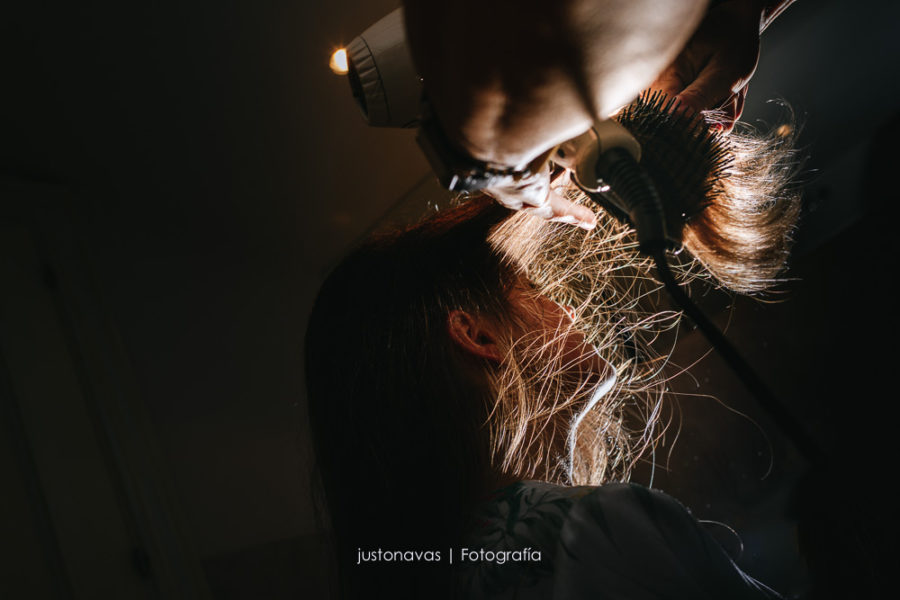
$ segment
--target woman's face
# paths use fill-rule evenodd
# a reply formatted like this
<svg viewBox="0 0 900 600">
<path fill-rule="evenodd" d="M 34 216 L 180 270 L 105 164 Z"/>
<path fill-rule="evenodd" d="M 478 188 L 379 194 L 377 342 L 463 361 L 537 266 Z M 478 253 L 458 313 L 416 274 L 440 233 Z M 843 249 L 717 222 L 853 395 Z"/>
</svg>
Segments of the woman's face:
<svg viewBox="0 0 900 600">
<path fill-rule="evenodd" d="M 518 284 L 509 291 L 509 300 L 526 325 L 526 336 L 533 337 L 541 346 L 540 352 L 548 360 L 556 360 L 559 368 L 568 373 L 577 373 L 597 379 L 596 383 L 607 387 L 615 381 L 615 369 L 587 342 L 583 333 L 576 327 L 573 310 L 564 308 L 549 298 L 538 294 L 528 284 Z"/>
</svg>

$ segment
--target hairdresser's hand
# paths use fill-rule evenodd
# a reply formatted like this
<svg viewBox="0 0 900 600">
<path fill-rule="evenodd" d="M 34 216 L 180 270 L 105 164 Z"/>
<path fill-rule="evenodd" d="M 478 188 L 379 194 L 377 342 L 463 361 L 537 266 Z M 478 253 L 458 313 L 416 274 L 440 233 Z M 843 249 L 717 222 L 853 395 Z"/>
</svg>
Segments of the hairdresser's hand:
<svg viewBox="0 0 900 600">
<path fill-rule="evenodd" d="M 661 90 L 680 101 L 683 107 L 694 112 L 716 109 L 715 119 L 725 131 L 730 131 L 742 113 L 749 83 L 756 69 L 759 55 L 761 33 L 795 0 L 724 0 L 711 7 L 698 28 L 679 56 L 651 85 L 651 89 Z"/>
<path fill-rule="evenodd" d="M 557 192 L 555 188 L 565 184 L 563 178 L 567 179 L 567 172 L 561 172 L 551 181 L 548 157 L 545 154 L 532 163 L 534 171 L 528 177 L 490 188 L 484 191 L 505 207 L 515 210 L 523 210 L 537 216 L 551 221 L 572 224 L 588 230 L 593 229 L 597 222 L 596 216 L 590 208 L 575 203 L 565 198 Z"/>
<path fill-rule="evenodd" d="M 721 111 L 715 117 L 725 131 L 730 131 L 742 112 L 749 82 L 756 69 L 760 47 L 759 38 L 763 3 L 758 0 L 727 0 L 712 7 L 682 52 L 651 86 L 677 99 L 685 109 L 697 112 L 708 110 Z"/>
</svg>

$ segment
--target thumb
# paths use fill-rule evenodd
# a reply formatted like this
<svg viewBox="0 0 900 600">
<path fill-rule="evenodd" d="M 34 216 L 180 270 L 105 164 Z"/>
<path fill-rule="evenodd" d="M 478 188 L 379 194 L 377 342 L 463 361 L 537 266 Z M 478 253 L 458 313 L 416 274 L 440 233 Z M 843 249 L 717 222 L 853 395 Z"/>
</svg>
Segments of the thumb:
<svg viewBox="0 0 900 600">
<path fill-rule="evenodd" d="M 662 72 L 649 87 L 652 90 L 657 90 L 662 92 L 671 98 L 675 97 L 686 88 L 686 80 L 681 74 L 678 65 L 678 60 Z"/>
<path fill-rule="evenodd" d="M 549 167 L 537 173 L 529 176 L 522 180 L 511 182 L 507 185 L 499 185 L 486 189 L 485 192 L 506 207 L 515 210 L 523 210 L 535 216 L 552 221 L 572 224 L 585 229 L 593 229 L 596 225 L 596 216 L 590 208 L 572 202 L 550 188 Z"/>
<path fill-rule="evenodd" d="M 733 129 L 736 122 L 741 116 L 744 107 L 748 86 L 744 86 L 742 89 L 735 93 L 719 107 L 714 117 L 716 123 L 720 125 L 721 130 L 727 133 Z"/>
<path fill-rule="evenodd" d="M 717 69 L 710 65 L 706 67 L 690 85 L 676 95 L 676 100 L 685 107 L 697 112 L 715 109 L 724 101 L 732 95 L 732 78 L 726 77 Z"/>
</svg>

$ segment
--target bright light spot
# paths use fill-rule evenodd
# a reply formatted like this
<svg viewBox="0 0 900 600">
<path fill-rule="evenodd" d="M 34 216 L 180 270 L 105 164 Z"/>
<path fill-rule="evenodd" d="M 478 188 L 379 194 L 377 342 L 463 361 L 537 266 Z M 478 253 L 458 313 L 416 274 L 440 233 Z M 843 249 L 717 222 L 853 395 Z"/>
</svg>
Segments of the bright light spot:
<svg viewBox="0 0 900 600">
<path fill-rule="evenodd" d="M 776 135 L 783 137 L 787 137 L 793 133 L 793 126 L 786 124 L 784 124 L 776 129 Z"/>
<path fill-rule="evenodd" d="M 346 49 L 342 48 L 334 52 L 330 59 L 329 66 L 333 72 L 339 75 L 345 75 L 348 71 L 348 62 Z"/>
</svg>

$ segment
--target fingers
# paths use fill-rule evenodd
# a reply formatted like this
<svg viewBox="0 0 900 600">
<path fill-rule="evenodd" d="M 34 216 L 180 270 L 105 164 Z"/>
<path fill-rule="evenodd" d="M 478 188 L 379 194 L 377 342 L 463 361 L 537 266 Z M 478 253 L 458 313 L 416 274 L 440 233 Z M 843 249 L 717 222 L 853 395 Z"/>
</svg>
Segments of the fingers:
<svg viewBox="0 0 900 600">
<path fill-rule="evenodd" d="M 730 98 L 733 93 L 734 79 L 728 73 L 716 68 L 715 64 L 710 64 L 700 72 L 697 78 L 675 96 L 677 101 L 681 103 L 684 107 L 698 113 L 704 110 L 713 109 L 721 104 L 724 99 Z"/>
<path fill-rule="evenodd" d="M 731 93 L 729 86 L 729 78 L 708 63 L 701 69 L 699 74 L 695 75 L 693 69 L 685 58 L 679 57 L 651 85 L 650 90 L 664 92 L 668 97 L 676 100 L 676 104 L 671 109 L 677 114 L 697 114 L 702 111 L 712 109 Z"/>
<path fill-rule="evenodd" d="M 536 173 L 532 173 L 525 177 L 497 183 L 484 191 L 491 196 L 501 204 L 512 210 L 519 210 L 529 207 L 541 216 L 550 214 L 549 203 L 550 180 L 549 169 L 545 167 Z"/>
<path fill-rule="evenodd" d="M 587 230 L 593 229 L 597 223 L 595 214 L 588 207 L 577 204 L 563 197 L 554 190 L 551 190 L 548 196 L 548 202 L 540 207 L 526 207 L 521 209 L 530 214 L 550 221 L 574 225 Z"/>
<path fill-rule="evenodd" d="M 587 230 L 593 229 L 597 224 L 597 219 L 595 213 L 588 207 L 573 202 L 563 197 L 554 190 L 551 190 L 549 196 L 550 200 L 549 204 L 552 214 L 549 220 L 553 222 L 572 224 Z"/>
<path fill-rule="evenodd" d="M 736 122 L 740 119 L 744 106 L 747 93 L 747 85 L 740 90 L 731 95 L 717 110 L 716 119 L 716 123 L 720 126 L 720 130 L 726 133 L 732 131 Z"/>
<path fill-rule="evenodd" d="M 550 174 L 548 168 L 538 173 L 513 183 L 490 188 L 484 191 L 505 207 L 515 210 L 523 210 L 533 215 L 555 222 L 567 223 L 589 230 L 594 228 L 597 223 L 595 214 L 590 208 L 572 202 L 550 188 Z"/>
<path fill-rule="evenodd" d="M 679 60 L 675 60 L 677 61 L 671 65 L 657 77 L 657 79 L 650 85 L 650 89 L 660 91 L 671 97 L 675 97 L 686 88 L 687 83 L 682 75 L 682 70 L 679 64 Z"/>
</svg>

